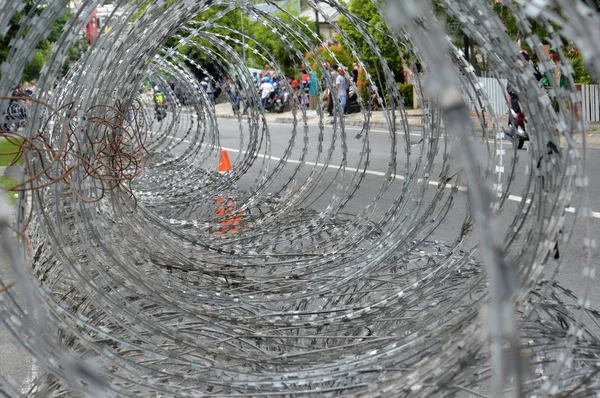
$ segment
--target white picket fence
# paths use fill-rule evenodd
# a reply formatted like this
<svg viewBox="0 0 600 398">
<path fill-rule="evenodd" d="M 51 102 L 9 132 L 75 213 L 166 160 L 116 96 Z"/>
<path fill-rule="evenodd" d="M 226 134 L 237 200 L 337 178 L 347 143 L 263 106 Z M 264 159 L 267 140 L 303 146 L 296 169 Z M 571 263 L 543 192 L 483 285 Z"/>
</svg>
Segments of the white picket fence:
<svg viewBox="0 0 600 398">
<path fill-rule="evenodd" d="M 596 122 L 600 121 L 600 85 L 581 85 L 582 103 L 582 110 L 580 111 L 580 115 L 585 121 L 592 122 Z"/>
<path fill-rule="evenodd" d="M 479 78 L 480 89 L 476 90 L 483 92 L 496 116 L 506 115 L 508 112 L 508 107 L 506 97 L 506 79 L 500 79 L 484 77 Z M 476 108 L 480 108 L 482 104 L 476 104 L 471 101 L 471 109 L 473 112 Z M 475 90 L 472 86 L 468 89 L 471 94 L 471 98 L 477 98 L 474 94 Z"/>
<path fill-rule="evenodd" d="M 485 77 L 479 77 L 480 90 L 486 94 L 489 104 L 497 116 L 502 116 L 508 114 L 508 105 L 506 99 L 506 79 L 500 79 Z M 581 84 L 581 90 L 582 102 L 579 114 L 582 119 L 588 122 L 600 122 L 600 85 L 591 85 Z M 468 91 L 472 94 L 470 98 L 477 98 L 474 94 L 475 89 L 471 87 Z M 474 111 L 477 106 L 473 103 L 471 103 L 471 110 Z M 471 101 L 467 93 L 465 93 L 465 99 Z"/>
</svg>

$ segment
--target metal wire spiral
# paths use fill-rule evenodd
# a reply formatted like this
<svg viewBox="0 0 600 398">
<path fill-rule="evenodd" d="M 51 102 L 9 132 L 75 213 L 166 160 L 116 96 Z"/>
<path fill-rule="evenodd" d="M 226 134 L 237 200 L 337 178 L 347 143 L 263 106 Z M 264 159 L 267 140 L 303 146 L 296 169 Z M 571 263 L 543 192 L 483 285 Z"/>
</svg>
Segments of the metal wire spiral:
<svg viewBox="0 0 600 398">
<path fill-rule="evenodd" d="M 373 147 L 370 104 L 360 100 L 364 124 L 359 135 L 349 134 L 341 116 L 326 126 L 322 101 L 317 102 L 318 126 L 308 125 L 305 107 L 291 111 L 296 123 L 287 127 L 288 143 L 277 147 L 256 91 L 247 85 L 242 95 L 254 103 L 248 116 L 238 116 L 239 152 L 226 179 L 215 170 L 223 139 L 213 106 L 190 67 L 205 71 L 178 47 L 194 46 L 214 63 L 250 82 L 252 77 L 232 44 L 247 46 L 256 39 L 221 24 L 220 19 L 238 8 L 268 25 L 303 68 L 312 69 L 304 56 L 318 39 L 301 20 L 289 14 L 290 23 L 248 1 L 118 1 L 110 25 L 64 78 L 55 82 L 70 45 L 98 2 L 89 0 L 76 9 L 39 80 L 24 129 L 4 129 L 0 136 L 21 141 L 25 161 L 14 228 L 9 209 L 0 209 L 0 230 L 4 252 L 18 279 L 0 278 L 1 320 L 37 359 L 41 373 L 25 393 L 4 377 L 0 390 L 10 396 L 317 396 L 454 396 L 488 384 L 490 394 L 591 397 L 600 389 L 600 340 L 584 322 L 597 322 L 587 296 L 597 273 L 588 255 L 579 299 L 556 282 L 564 260 L 551 258 L 556 242 L 569 245 L 574 224 L 564 216 L 570 210 L 589 231 L 583 246 L 592 251 L 583 149 L 573 139 L 586 134 L 583 122 L 573 119 L 572 108 L 580 99 L 571 78 L 567 90 L 554 86 L 549 97 L 536 83 L 486 0 L 441 0 L 444 13 L 457 18 L 488 59 L 516 87 L 527 110 L 531 140 L 529 154 L 516 156 L 470 65 L 446 37 L 428 1 L 399 0 L 376 3 L 399 52 L 407 54 L 407 65 L 421 63 L 425 73 L 411 77 L 424 112 L 421 129 L 411 129 L 392 71 L 379 50 L 371 26 L 336 1 L 305 2 L 319 11 L 325 3 L 350 21 L 373 48 L 381 75 L 366 74 L 367 89 L 383 101 L 375 85 L 387 86 L 389 108 L 383 110 L 389 128 L 387 170 L 368 204 L 356 199 L 364 191 Z M 600 15 L 584 2 L 572 7 L 572 0 L 502 1 L 518 19 L 523 37 L 543 61 L 541 43 L 527 23 L 529 17 L 548 27 L 553 47 L 560 50 L 563 40 L 575 42 L 595 77 L 600 74 Z M 69 2 L 53 0 L 22 20 L 22 34 L 1 68 L 0 93 L 9 93 L 36 45 Z M 138 90 L 144 77 L 164 85 L 173 80 L 193 105 L 174 103 L 168 119 L 155 123 L 151 101 Z M 461 184 L 468 186 L 469 207 L 453 242 L 436 242 L 436 230 L 451 212 Z M 521 204 L 505 228 L 497 222 L 524 163 L 527 170 Z M 0 0 L 0 33 L 23 5 L 19 0 Z M 334 20 L 330 22 L 364 70 L 374 70 L 351 40 Z M 197 22 L 193 16 L 212 7 L 222 7 L 213 19 Z M 264 49 L 254 53 L 278 70 L 277 61 Z M 473 125 L 468 105 L 476 107 L 480 126 Z M 554 70 L 547 59 L 540 64 L 542 72 Z M 6 110 L 10 96 L 0 97 L 0 107 Z M 179 46 L 165 46 L 167 38 L 177 38 Z M 41 96 L 52 88 L 52 99 Z M 409 135 L 421 135 L 416 145 Z M 360 208 L 351 216 L 345 209 Z"/>
</svg>

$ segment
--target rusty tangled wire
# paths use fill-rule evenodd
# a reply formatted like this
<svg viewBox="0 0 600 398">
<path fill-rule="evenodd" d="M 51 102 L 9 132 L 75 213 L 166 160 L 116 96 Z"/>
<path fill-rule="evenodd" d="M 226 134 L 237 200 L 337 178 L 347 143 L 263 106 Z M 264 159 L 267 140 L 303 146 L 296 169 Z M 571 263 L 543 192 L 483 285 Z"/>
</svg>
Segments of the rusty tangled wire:
<svg viewBox="0 0 600 398">
<path fill-rule="evenodd" d="M 34 173 L 29 169 L 29 176 L 11 190 L 18 191 L 28 191 L 42 188 L 58 182 L 65 182 L 80 200 L 90 202 L 101 200 L 107 192 L 118 187 L 133 195 L 130 185 L 133 179 L 142 173 L 147 155 L 144 145 L 148 131 L 145 120 L 139 117 L 140 107 L 137 103 L 126 109 L 118 102 L 114 105 L 96 105 L 83 114 L 83 123 L 79 124 L 75 119 L 76 113 L 72 112 L 74 102 L 55 108 L 43 101 L 27 98 L 27 100 L 37 103 L 51 112 L 49 117 L 41 123 L 41 128 L 31 139 L 17 131 L 0 130 L 0 136 L 20 149 L 2 154 L 8 156 L 14 156 L 13 165 L 22 159 L 27 167 L 33 157 L 41 162 L 41 170 Z M 77 178 L 95 180 L 97 189 L 91 197 L 86 197 L 73 184 L 73 172 L 80 167 L 84 174 Z M 54 144 L 43 134 L 48 125 L 57 120 L 61 125 L 62 135 L 58 141 L 61 145 Z M 82 132 L 83 139 L 78 138 L 77 130 L 81 125 L 85 126 Z M 0 97 L 5 100 L 23 100 L 23 97 Z M 95 129 L 93 136 L 87 129 Z M 86 113 L 95 115 L 86 119 Z M 66 110 L 67 117 L 60 115 Z"/>
<path fill-rule="evenodd" d="M 18 149 L 12 152 L 2 152 L 4 156 L 13 157 L 10 166 L 14 166 L 22 160 L 27 170 L 27 178 L 12 187 L 10 191 L 19 192 L 23 195 L 55 184 L 66 184 L 71 192 L 81 201 L 89 203 L 101 200 L 107 192 L 119 188 L 126 192 L 136 202 L 131 186 L 132 181 L 142 173 L 148 155 L 145 149 L 144 144 L 148 131 L 143 118 L 139 118 L 140 104 L 134 104 L 125 110 L 119 102 L 112 106 L 97 105 L 82 114 L 85 127 L 80 135 L 76 131 L 80 126 L 73 111 L 74 102 L 55 108 L 46 102 L 37 99 L 10 96 L 0 98 L 7 100 L 25 100 L 35 102 L 50 111 L 50 115 L 41 123 L 41 127 L 33 138 L 26 137 L 22 131 L 11 131 L 0 128 L 0 137 Z M 28 217 L 19 230 L 13 229 L 19 236 L 27 249 L 28 268 L 33 265 L 33 250 L 29 239 L 25 232 L 34 216 L 33 202 L 28 210 Z M 84 180 L 92 180 L 95 189 L 87 195 L 81 193 L 73 180 L 75 171 L 83 172 L 76 178 Z M 58 120 L 62 134 L 58 142 L 52 143 L 44 134 L 49 124 Z M 34 158 L 41 166 L 34 172 L 31 168 Z M 1 291 L 9 290 L 15 283 L 11 283 Z M 92 136 L 88 131 L 89 127 L 96 130 Z M 86 119 L 85 115 L 93 112 L 95 115 Z"/>
</svg>

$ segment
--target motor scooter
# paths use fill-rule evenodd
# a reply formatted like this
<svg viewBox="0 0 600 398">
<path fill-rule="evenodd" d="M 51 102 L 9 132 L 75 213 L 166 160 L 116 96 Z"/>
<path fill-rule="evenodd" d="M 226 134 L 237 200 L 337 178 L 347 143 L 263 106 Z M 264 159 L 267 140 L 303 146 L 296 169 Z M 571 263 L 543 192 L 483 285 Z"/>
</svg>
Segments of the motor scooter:
<svg viewBox="0 0 600 398">
<path fill-rule="evenodd" d="M 163 101 L 163 103 L 156 103 L 155 106 L 155 115 L 158 121 L 161 121 L 166 118 L 167 115 L 166 110 L 166 106 Z"/>
<path fill-rule="evenodd" d="M 264 108 L 268 112 L 282 113 L 284 111 L 285 105 L 280 95 L 274 92 L 272 93 L 271 93 L 267 100 Z"/>
<path fill-rule="evenodd" d="M 508 129 L 505 129 L 505 134 L 517 145 L 517 149 L 522 149 L 526 141 L 529 141 L 529 137 L 526 128 L 526 119 L 522 108 L 521 108 L 517 94 L 509 86 L 507 89 L 507 99 L 510 105 L 508 119 Z"/>
<path fill-rule="evenodd" d="M 2 129 L 6 131 L 16 131 L 25 127 L 28 117 L 28 107 L 25 99 L 21 100 L 13 100 L 9 105 L 2 118 L 3 120 Z"/>
</svg>

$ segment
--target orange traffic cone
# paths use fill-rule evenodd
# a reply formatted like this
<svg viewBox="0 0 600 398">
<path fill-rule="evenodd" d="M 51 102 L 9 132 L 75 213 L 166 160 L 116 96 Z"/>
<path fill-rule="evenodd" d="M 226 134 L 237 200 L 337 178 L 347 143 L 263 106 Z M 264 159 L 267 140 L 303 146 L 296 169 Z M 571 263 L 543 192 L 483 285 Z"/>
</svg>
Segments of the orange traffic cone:
<svg viewBox="0 0 600 398">
<path fill-rule="evenodd" d="M 218 172 L 221 173 L 225 173 L 231 170 L 231 166 L 228 154 L 226 150 L 221 150 L 220 155 L 218 168 Z"/>
<path fill-rule="evenodd" d="M 235 202 L 230 198 L 226 200 L 222 197 L 218 197 L 216 201 L 217 203 L 216 214 L 219 218 L 228 215 L 230 215 L 225 220 L 220 222 L 221 226 L 218 230 L 220 233 L 231 232 L 235 232 L 242 223 L 242 212 L 238 211 L 236 215 L 232 214 L 235 206 Z M 245 228 L 249 228 L 246 225 Z"/>
</svg>

